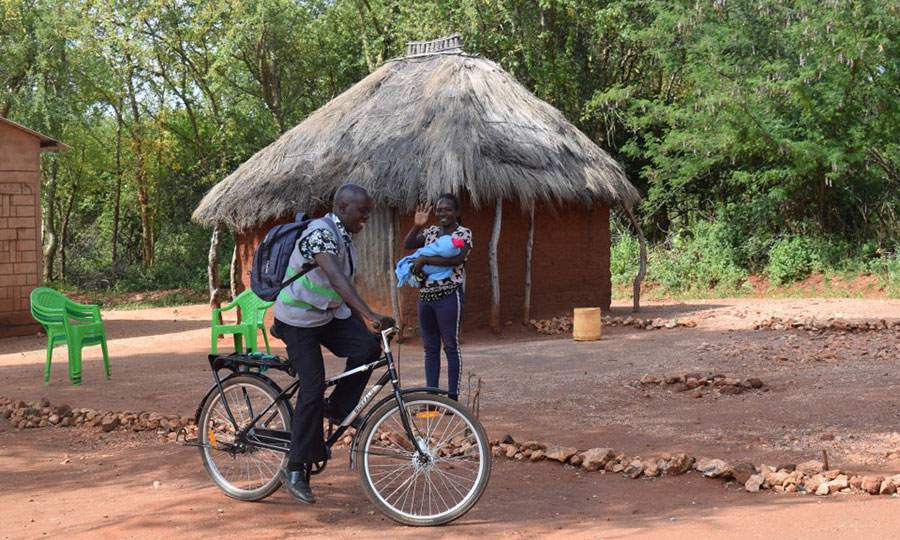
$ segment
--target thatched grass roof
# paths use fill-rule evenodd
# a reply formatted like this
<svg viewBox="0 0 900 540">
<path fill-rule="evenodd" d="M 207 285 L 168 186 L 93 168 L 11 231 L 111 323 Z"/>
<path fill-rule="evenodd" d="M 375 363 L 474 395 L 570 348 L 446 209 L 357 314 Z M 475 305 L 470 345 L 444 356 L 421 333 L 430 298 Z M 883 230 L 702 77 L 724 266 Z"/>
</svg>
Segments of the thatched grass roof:
<svg viewBox="0 0 900 540">
<path fill-rule="evenodd" d="M 205 226 L 220 223 L 235 231 L 245 231 L 272 218 L 278 218 L 327 203 L 336 187 L 345 182 L 355 182 L 371 190 L 379 203 L 411 211 L 419 201 L 433 200 L 442 192 L 465 193 L 476 206 L 493 202 L 499 194 L 526 207 L 534 204 L 579 201 L 588 204 L 598 201 L 631 204 L 641 199 L 636 189 L 628 182 L 620 165 L 563 117 L 559 111 L 535 96 L 492 61 L 463 54 L 440 54 L 392 60 L 322 107 L 244 163 L 207 193 L 192 218 Z"/>
</svg>

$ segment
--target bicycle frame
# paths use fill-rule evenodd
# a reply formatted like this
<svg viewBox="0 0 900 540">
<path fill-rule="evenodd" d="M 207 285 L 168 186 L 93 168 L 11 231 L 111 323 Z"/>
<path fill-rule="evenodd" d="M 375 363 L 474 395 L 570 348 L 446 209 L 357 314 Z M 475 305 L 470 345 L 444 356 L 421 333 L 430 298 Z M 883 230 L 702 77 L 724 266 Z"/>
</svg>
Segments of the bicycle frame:
<svg viewBox="0 0 900 540">
<path fill-rule="evenodd" d="M 351 424 L 362 412 L 372 400 L 390 381 L 393 389 L 393 397 L 398 403 L 402 425 L 409 439 L 422 456 L 426 452 L 413 433 L 407 412 L 403 404 L 403 394 L 415 391 L 424 391 L 432 393 L 446 393 L 434 388 L 420 387 L 404 390 L 402 389 L 390 346 L 390 339 L 397 329 L 391 328 L 381 332 L 384 355 L 378 360 L 341 373 L 326 380 L 323 392 L 345 377 L 387 366 L 387 370 L 363 396 L 353 409 L 329 435 L 325 443 L 329 449 L 341 438 Z M 299 389 L 300 380 L 296 378 L 283 390 L 269 378 L 258 374 L 277 390 L 281 390 L 278 396 L 262 411 L 257 414 L 250 410 L 252 418 L 248 424 L 241 429 L 238 424 L 225 397 L 221 379 L 217 371 L 225 367 L 235 370 L 234 364 L 241 365 L 240 361 L 233 360 L 229 362 L 229 357 L 210 355 L 209 360 L 215 381 L 215 387 L 222 398 L 228 417 L 236 432 L 235 441 L 246 441 L 249 445 L 286 453 L 290 450 L 290 431 L 268 429 L 256 426 L 273 408 L 280 401 L 285 400 L 290 406 L 290 400 Z M 283 363 L 276 363 L 260 358 L 257 362 L 242 365 L 250 365 L 285 368 Z M 351 469 L 353 466 L 353 452 L 356 447 L 356 437 L 363 429 L 359 428 L 351 446 Z M 370 413 L 392 398 L 388 396 L 371 408 Z M 211 394 L 211 390 L 201 402 L 200 409 Z M 368 415 L 363 420 L 363 426 L 368 419 Z"/>
</svg>

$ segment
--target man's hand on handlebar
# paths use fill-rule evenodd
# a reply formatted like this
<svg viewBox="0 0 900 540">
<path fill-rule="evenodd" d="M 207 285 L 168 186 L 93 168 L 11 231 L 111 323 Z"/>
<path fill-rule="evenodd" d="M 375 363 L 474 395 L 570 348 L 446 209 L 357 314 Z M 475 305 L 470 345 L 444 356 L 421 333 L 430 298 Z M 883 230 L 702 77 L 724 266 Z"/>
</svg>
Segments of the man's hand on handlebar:
<svg viewBox="0 0 900 540">
<path fill-rule="evenodd" d="M 373 313 L 372 322 L 372 328 L 379 331 L 388 329 L 394 327 L 395 321 L 392 317 L 376 313 Z"/>
</svg>

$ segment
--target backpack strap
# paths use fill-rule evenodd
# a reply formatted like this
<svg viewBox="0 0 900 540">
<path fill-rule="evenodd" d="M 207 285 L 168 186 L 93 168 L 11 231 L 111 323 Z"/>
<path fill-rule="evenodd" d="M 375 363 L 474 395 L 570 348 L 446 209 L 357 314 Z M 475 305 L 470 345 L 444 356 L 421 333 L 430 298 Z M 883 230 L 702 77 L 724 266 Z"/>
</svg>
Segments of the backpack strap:
<svg viewBox="0 0 900 540">
<path fill-rule="evenodd" d="M 300 272 L 290 278 L 282 283 L 279 290 L 283 290 L 295 281 L 317 267 L 317 263 L 312 262 L 303 265 Z"/>
</svg>

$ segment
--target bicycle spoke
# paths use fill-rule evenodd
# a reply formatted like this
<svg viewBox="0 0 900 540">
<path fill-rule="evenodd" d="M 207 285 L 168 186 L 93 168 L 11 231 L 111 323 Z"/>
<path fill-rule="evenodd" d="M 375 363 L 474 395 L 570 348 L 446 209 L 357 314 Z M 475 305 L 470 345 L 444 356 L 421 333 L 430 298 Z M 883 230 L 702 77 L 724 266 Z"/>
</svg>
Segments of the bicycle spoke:
<svg viewBox="0 0 900 540">
<path fill-rule="evenodd" d="M 255 446 L 256 441 L 253 436 L 240 442 L 237 435 L 254 420 L 254 411 L 266 411 L 264 416 L 256 421 L 272 430 L 284 430 L 287 419 L 283 405 L 274 402 L 274 396 L 256 380 L 235 382 L 223 386 L 223 390 L 204 409 L 201 428 L 203 440 L 216 441 L 215 447 L 201 449 L 208 465 L 207 469 L 214 481 L 231 496 L 251 500 L 257 500 L 273 492 L 278 486 L 278 476 L 286 456 L 280 452 Z M 234 419 L 234 423 L 228 413 L 229 408 Z"/>
<path fill-rule="evenodd" d="M 382 483 L 387 480 L 386 485 L 390 485 L 394 479 L 398 478 L 401 474 L 405 472 L 409 469 L 415 469 L 411 464 L 406 466 L 397 468 L 394 472 L 385 473 L 383 478 L 375 483 L 378 484 Z"/>
<path fill-rule="evenodd" d="M 490 459 L 484 451 L 483 433 L 463 411 L 443 398 L 436 398 L 406 401 L 402 409 L 395 407 L 387 408 L 373 418 L 374 424 L 367 428 L 362 446 L 360 474 L 371 490 L 366 492 L 387 514 L 404 523 L 435 524 L 453 520 L 471 507 L 483 491 L 490 469 L 483 464 Z M 402 421 L 404 413 L 408 416 L 410 430 L 414 438 L 411 442 Z"/>
<path fill-rule="evenodd" d="M 385 499 L 389 500 L 395 493 L 401 489 L 406 485 L 412 480 L 415 478 L 415 473 L 412 477 L 408 478 L 402 483 L 392 492 L 385 497 Z"/>
<path fill-rule="evenodd" d="M 459 489 L 458 485 L 449 478 L 444 475 L 439 473 L 438 476 L 449 493 L 452 490 L 456 492 L 459 496 L 464 496 L 464 492 Z"/>
<path fill-rule="evenodd" d="M 242 388 L 241 391 L 244 398 L 244 400 L 247 406 L 248 416 L 248 418 L 253 418 L 253 408 L 249 398 L 247 392 L 246 388 Z"/>
<path fill-rule="evenodd" d="M 470 482 L 468 478 L 445 471 L 439 469 L 435 469 L 440 477 L 448 482 L 457 489 L 462 488 L 464 489 L 458 492 L 462 495 L 472 486 L 467 486 L 461 481 Z"/>
<path fill-rule="evenodd" d="M 436 489 L 436 485 L 435 487 L 435 491 L 437 492 L 438 497 L 440 497 L 441 501 L 444 505 L 446 510 L 447 509 L 451 509 L 451 505 L 446 501 L 440 491 Z"/>
</svg>

